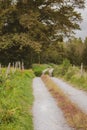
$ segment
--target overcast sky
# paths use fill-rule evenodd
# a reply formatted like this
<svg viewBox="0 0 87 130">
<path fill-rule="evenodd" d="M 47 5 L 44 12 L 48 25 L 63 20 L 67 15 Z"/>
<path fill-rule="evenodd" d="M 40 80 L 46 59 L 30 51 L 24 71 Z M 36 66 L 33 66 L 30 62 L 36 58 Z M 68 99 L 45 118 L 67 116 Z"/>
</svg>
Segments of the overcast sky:
<svg viewBox="0 0 87 130">
<path fill-rule="evenodd" d="M 76 31 L 76 37 L 80 37 L 84 40 L 86 36 L 87 38 L 87 0 L 86 1 L 86 8 L 83 10 L 81 10 L 83 21 L 80 25 L 81 27 L 81 31 Z"/>
</svg>

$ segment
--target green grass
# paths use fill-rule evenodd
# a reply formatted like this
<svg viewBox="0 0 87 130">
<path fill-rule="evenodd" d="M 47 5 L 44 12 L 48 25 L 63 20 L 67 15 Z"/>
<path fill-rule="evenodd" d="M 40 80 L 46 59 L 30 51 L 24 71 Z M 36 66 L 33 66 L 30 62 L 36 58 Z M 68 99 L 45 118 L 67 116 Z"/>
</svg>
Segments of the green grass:
<svg viewBox="0 0 87 130">
<path fill-rule="evenodd" d="M 31 113 L 33 102 L 33 98 L 34 100 L 32 93 L 32 80 L 34 76 L 33 72 L 30 70 L 26 70 L 22 72 L 18 71 L 13 75 L 14 74 L 10 74 L 7 79 L 3 76 L 0 76 L 0 130 L 33 130 L 32 111 Z"/>
<path fill-rule="evenodd" d="M 83 77 L 85 76 L 81 77 L 80 75 L 76 75 L 72 76 L 72 77 L 69 82 L 75 86 L 76 87 L 83 90 L 87 91 L 87 77 Z"/>
<path fill-rule="evenodd" d="M 69 66 L 67 70 L 66 70 L 64 74 L 64 69 L 62 65 L 59 66 L 56 66 L 54 70 L 54 76 L 62 78 L 66 81 L 67 81 L 75 87 L 83 90 L 87 91 L 87 72 L 84 73 L 82 77 L 80 71 L 79 67 L 75 67 Z"/>
<path fill-rule="evenodd" d="M 50 67 L 50 65 L 44 64 L 33 64 L 32 67 L 33 70 L 35 75 L 37 76 L 41 76 L 43 70 L 48 69 L 46 68 Z"/>
</svg>

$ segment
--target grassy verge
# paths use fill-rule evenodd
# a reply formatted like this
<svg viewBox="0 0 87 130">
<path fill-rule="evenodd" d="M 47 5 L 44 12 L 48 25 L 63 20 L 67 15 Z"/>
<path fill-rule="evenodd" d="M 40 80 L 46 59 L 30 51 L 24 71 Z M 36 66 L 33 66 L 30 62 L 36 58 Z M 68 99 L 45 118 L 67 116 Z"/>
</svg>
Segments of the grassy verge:
<svg viewBox="0 0 87 130">
<path fill-rule="evenodd" d="M 9 78 L 5 78 L 4 75 L 0 75 L 0 130 L 33 130 L 32 114 L 31 110 L 33 102 L 32 87 L 32 80 L 34 76 L 33 72 L 30 70 L 26 70 L 22 72 L 19 71 L 15 72 L 14 76 L 13 74 L 11 74 L 7 77 Z"/>
<path fill-rule="evenodd" d="M 82 77 L 81 72 L 81 71 L 79 67 L 73 66 L 70 64 L 60 64 L 62 65 L 58 65 L 54 67 L 54 76 L 57 77 L 64 79 L 66 81 L 67 81 L 75 87 L 83 90 L 87 91 L 87 72 L 84 72 Z"/>
<path fill-rule="evenodd" d="M 44 75 L 43 74 L 42 79 L 53 96 L 56 100 L 58 104 L 58 105 L 62 110 L 66 119 L 68 123 L 71 127 L 76 129 L 77 130 L 87 130 L 87 115 L 82 112 L 79 108 L 68 99 L 67 94 L 66 96 L 60 88 L 58 88 L 58 87 L 49 77 L 49 76 Z"/>
<path fill-rule="evenodd" d="M 82 76 L 82 78 L 79 74 L 75 74 L 77 75 L 72 76 L 70 80 L 67 80 L 65 77 L 64 80 L 65 80 L 69 82 L 69 83 L 73 85 L 77 88 L 87 91 L 87 76 Z M 86 75 L 87 75 L 87 74 L 86 73 Z"/>
</svg>

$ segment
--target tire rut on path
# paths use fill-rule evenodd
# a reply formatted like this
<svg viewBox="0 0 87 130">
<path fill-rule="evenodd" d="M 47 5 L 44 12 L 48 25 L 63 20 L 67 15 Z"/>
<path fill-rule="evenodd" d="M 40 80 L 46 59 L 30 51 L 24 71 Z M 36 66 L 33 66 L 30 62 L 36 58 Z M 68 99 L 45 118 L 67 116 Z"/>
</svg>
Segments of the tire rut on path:
<svg viewBox="0 0 87 130">
<path fill-rule="evenodd" d="M 69 99 L 74 103 L 77 104 L 77 105 L 83 112 L 87 114 L 87 93 L 81 90 L 77 89 L 73 87 L 67 83 L 66 84 L 63 80 L 56 78 L 51 78 L 58 86 L 59 87 L 63 90 L 64 93 L 68 95 Z"/>
<path fill-rule="evenodd" d="M 55 100 L 54 99 L 50 94 L 42 81 L 41 78 L 35 78 L 33 81 L 33 91 L 35 99 L 33 107 L 33 116 L 34 126 L 34 130 L 74 130 L 68 126 L 66 121 L 60 108 L 58 108 L 58 107 Z"/>
</svg>

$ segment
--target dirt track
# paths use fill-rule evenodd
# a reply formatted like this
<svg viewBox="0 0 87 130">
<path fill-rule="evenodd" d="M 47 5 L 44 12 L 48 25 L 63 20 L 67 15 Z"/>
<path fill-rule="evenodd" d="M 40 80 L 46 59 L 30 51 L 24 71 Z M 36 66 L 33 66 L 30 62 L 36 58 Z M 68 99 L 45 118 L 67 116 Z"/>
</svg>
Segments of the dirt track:
<svg viewBox="0 0 87 130">
<path fill-rule="evenodd" d="M 62 112 L 58 107 L 55 100 L 53 98 L 50 94 L 45 86 L 42 81 L 41 78 L 35 78 L 33 81 L 33 88 L 35 100 L 33 108 L 33 113 L 34 119 L 33 117 L 34 125 L 34 130 L 72 130 L 72 128 L 70 128 L 67 124 Z"/>
<path fill-rule="evenodd" d="M 63 90 L 64 93 L 68 95 L 69 99 L 73 102 L 78 105 L 78 106 L 83 112 L 87 114 L 87 93 L 81 90 L 79 90 L 66 83 L 60 79 L 56 78 L 52 78 L 52 79 L 58 86 L 59 87 Z"/>
</svg>

